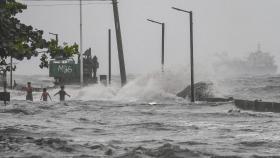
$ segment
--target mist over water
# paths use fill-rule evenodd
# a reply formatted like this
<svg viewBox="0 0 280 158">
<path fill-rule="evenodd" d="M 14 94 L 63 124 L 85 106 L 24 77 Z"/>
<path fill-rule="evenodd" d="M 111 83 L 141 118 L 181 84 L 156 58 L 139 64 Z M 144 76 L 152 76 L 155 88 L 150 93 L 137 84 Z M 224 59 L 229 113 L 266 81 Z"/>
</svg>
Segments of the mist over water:
<svg viewBox="0 0 280 158">
<path fill-rule="evenodd" d="M 158 71 L 143 75 L 132 75 L 130 76 L 127 84 L 123 87 L 120 86 L 119 76 L 113 76 L 113 80 L 111 85 L 96 84 L 90 85 L 85 85 L 81 90 L 79 84 L 73 85 L 65 85 L 67 91 L 72 97 L 67 100 L 73 100 L 90 101 L 94 100 L 127 101 L 143 101 L 148 102 L 159 101 L 173 101 L 178 100 L 182 101 L 183 99 L 176 97 L 176 94 L 185 88 L 190 84 L 190 79 L 187 67 L 183 68 L 168 68 L 163 72 Z M 202 82 L 208 82 L 213 83 L 212 91 L 215 97 L 230 97 L 246 99 L 259 99 L 261 98 L 265 100 L 275 101 L 279 101 L 278 96 L 278 75 L 252 76 L 243 77 L 235 76 L 225 74 L 223 78 L 219 72 L 214 73 L 209 67 L 204 68 L 199 66 L 196 68 L 195 79 L 195 83 Z M 47 87 L 53 87 L 53 80 L 45 76 L 27 77 L 29 76 L 16 76 L 15 78 L 19 86 L 24 86 L 26 82 L 31 81 L 33 86 L 38 88 Z M 19 100 L 25 100 L 25 92 L 13 90 L 12 93 L 12 99 Z M 52 95 L 59 91 L 59 87 L 48 89 L 48 92 Z M 41 92 L 34 92 L 34 98 L 38 101 L 41 95 Z M 54 101 L 58 101 L 58 97 L 53 97 Z"/>
</svg>

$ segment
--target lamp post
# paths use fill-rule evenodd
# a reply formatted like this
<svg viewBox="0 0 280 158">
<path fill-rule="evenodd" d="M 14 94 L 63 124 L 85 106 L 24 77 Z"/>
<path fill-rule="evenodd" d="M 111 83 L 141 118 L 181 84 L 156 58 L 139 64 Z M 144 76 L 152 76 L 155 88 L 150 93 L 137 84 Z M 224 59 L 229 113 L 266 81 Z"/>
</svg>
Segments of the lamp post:
<svg viewBox="0 0 280 158">
<path fill-rule="evenodd" d="M 56 39 L 57 46 L 58 44 L 58 34 L 49 32 L 49 34 L 54 35 L 55 35 Z"/>
<path fill-rule="evenodd" d="M 188 13 L 190 18 L 190 58 L 191 64 L 190 62 L 191 66 L 191 102 L 194 102 L 195 100 L 194 85 L 194 70 L 193 55 L 193 15 L 192 11 L 188 11 L 174 7 L 172 7 L 172 9 L 183 12 Z"/>
<path fill-rule="evenodd" d="M 13 69 L 13 56 L 11 52 L 10 63 L 11 61 L 10 66 L 10 89 L 13 89 L 13 71 L 12 73 Z"/>
<path fill-rule="evenodd" d="M 10 89 L 13 89 L 13 73 L 14 69 L 13 66 L 13 52 L 11 52 L 10 61 Z M 16 27 L 19 31 L 21 27 L 19 24 L 16 24 Z"/>
<path fill-rule="evenodd" d="M 83 32 L 82 17 L 82 0 L 80 0 L 80 86 L 82 87 L 84 82 L 83 73 Z"/>
<path fill-rule="evenodd" d="M 165 47 L 165 23 L 159 22 L 154 20 L 148 19 L 147 20 L 153 23 L 160 24 L 162 27 L 162 56 L 161 60 L 162 68 L 162 72 L 164 72 L 164 61 Z"/>
<path fill-rule="evenodd" d="M 108 51 L 109 55 L 108 53 L 109 60 L 108 58 L 109 66 L 108 64 L 109 68 L 108 72 L 109 74 L 109 84 L 111 84 L 111 29 L 109 29 L 108 32 Z"/>
</svg>

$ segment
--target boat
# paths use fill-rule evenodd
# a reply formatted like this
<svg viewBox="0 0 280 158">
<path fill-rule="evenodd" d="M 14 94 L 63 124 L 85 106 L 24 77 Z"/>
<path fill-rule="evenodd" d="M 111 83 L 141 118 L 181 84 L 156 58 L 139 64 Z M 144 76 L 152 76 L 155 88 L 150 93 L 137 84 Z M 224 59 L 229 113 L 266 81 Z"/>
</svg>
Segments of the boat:
<svg viewBox="0 0 280 158">
<path fill-rule="evenodd" d="M 220 57 L 219 63 L 218 61 L 214 66 L 214 67 L 217 72 L 224 73 L 228 73 L 240 76 L 245 76 L 243 75 L 250 76 L 257 76 L 268 75 L 272 75 L 276 74 L 278 66 L 275 63 L 274 57 L 269 53 L 261 51 L 261 47 L 259 44 L 257 51 L 250 53 L 248 56 L 245 60 L 239 59 L 233 59 L 228 57 L 227 54 L 222 55 L 218 56 Z"/>
<path fill-rule="evenodd" d="M 266 102 L 259 100 L 249 101 L 251 100 L 243 100 L 235 99 L 234 102 L 235 106 L 240 109 L 245 110 L 260 112 L 271 112 L 280 113 L 280 103 L 272 102 Z"/>
</svg>

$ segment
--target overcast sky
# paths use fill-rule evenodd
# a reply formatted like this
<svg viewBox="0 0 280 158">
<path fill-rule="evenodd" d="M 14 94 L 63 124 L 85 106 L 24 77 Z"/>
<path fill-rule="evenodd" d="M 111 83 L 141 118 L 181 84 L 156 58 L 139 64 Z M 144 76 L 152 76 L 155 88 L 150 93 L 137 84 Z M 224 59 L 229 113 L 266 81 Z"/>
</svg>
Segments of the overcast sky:
<svg viewBox="0 0 280 158">
<path fill-rule="evenodd" d="M 128 73 L 145 73 L 157 70 L 160 70 L 161 44 L 161 26 L 145 21 L 149 18 L 166 23 L 166 67 L 172 67 L 187 66 L 189 62 L 189 26 L 188 15 L 171 9 L 172 6 L 188 10 L 192 10 L 194 14 L 194 48 L 196 68 L 208 68 L 213 56 L 217 53 L 225 52 L 234 57 L 245 57 L 251 52 L 256 50 L 258 42 L 262 44 L 262 49 L 276 56 L 276 62 L 280 66 L 280 47 L 279 43 L 280 33 L 280 0 L 119 0 L 119 8 L 126 67 Z M 49 2 L 43 1 L 36 2 L 22 1 L 28 5 L 28 9 L 18 16 L 24 24 L 29 24 L 37 28 L 45 31 L 45 37 L 48 39 L 54 37 L 47 32 L 58 33 L 60 43 L 66 42 L 71 44 L 75 42 L 79 43 L 79 6 L 70 4 L 79 4 L 79 2 L 59 2 L 53 1 Z M 86 1 L 83 10 L 84 50 L 91 47 L 94 54 L 99 58 L 100 66 L 100 73 L 106 74 L 108 67 L 108 49 L 107 43 L 109 27 L 113 30 L 113 73 L 119 73 L 113 18 L 112 5 L 108 2 L 94 2 Z M 17 74 L 48 74 L 48 70 L 41 71 L 38 66 L 38 59 L 31 62 L 22 62 L 18 64 Z M 68 4 L 53 6 L 53 4 Z"/>
</svg>

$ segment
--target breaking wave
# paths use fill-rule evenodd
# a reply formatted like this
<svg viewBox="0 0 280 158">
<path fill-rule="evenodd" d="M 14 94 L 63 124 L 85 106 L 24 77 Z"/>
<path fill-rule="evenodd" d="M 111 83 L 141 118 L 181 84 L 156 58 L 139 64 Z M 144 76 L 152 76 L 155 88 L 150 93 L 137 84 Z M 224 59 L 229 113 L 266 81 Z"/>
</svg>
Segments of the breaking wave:
<svg viewBox="0 0 280 158">
<path fill-rule="evenodd" d="M 131 80 L 123 87 L 116 83 L 112 83 L 112 85 L 108 85 L 106 86 L 102 84 L 88 85 L 81 89 L 77 85 L 76 87 L 70 86 L 66 86 L 66 91 L 72 96 L 70 100 L 102 100 L 125 101 L 133 102 L 134 101 L 143 101 L 147 102 L 151 101 L 168 100 L 174 101 L 175 100 L 181 100 L 175 95 L 186 86 L 184 76 L 179 77 L 178 73 L 167 71 L 165 73 L 157 72 L 145 75 L 140 76 Z M 52 94 L 56 92 L 56 90 L 49 90 Z"/>
<path fill-rule="evenodd" d="M 172 68 L 166 69 L 164 73 L 162 72 L 154 72 L 147 74 L 135 77 L 136 76 L 128 77 L 129 81 L 123 88 L 117 82 L 116 75 L 111 85 L 106 86 L 102 84 L 87 85 L 82 89 L 77 85 L 66 85 L 66 90 L 71 96 L 71 98 L 65 98 L 68 100 L 85 100 L 83 101 L 97 100 L 127 101 L 132 102 L 136 101 L 149 102 L 169 101 L 172 102 L 174 101 L 179 102 L 187 102 L 177 97 L 176 98 L 176 94 L 186 88 L 190 83 L 190 77 L 187 70 L 185 70 L 185 66 L 181 66 L 184 68 Z M 215 96 L 223 97 L 225 93 L 223 92 L 223 88 L 218 83 L 215 78 L 209 77 L 209 73 L 206 73 L 208 75 L 201 75 L 205 73 L 201 72 L 196 74 L 195 82 L 201 82 L 199 81 L 210 82 L 214 83 L 213 91 L 214 89 Z M 24 85 L 28 81 L 32 81 L 36 87 L 50 87 L 51 80 L 44 81 L 49 77 L 36 77 L 36 79 L 25 76 L 23 78 L 17 77 L 19 84 Z M 25 93 L 18 91 L 12 91 L 12 100 L 25 100 Z M 40 92 L 34 92 L 34 100 L 39 102 L 41 94 Z M 53 96 L 59 89 L 59 87 L 55 88 L 56 89 L 51 88 L 47 91 Z M 58 101 L 58 97 L 53 97 L 53 101 Z"/>
</svg>

